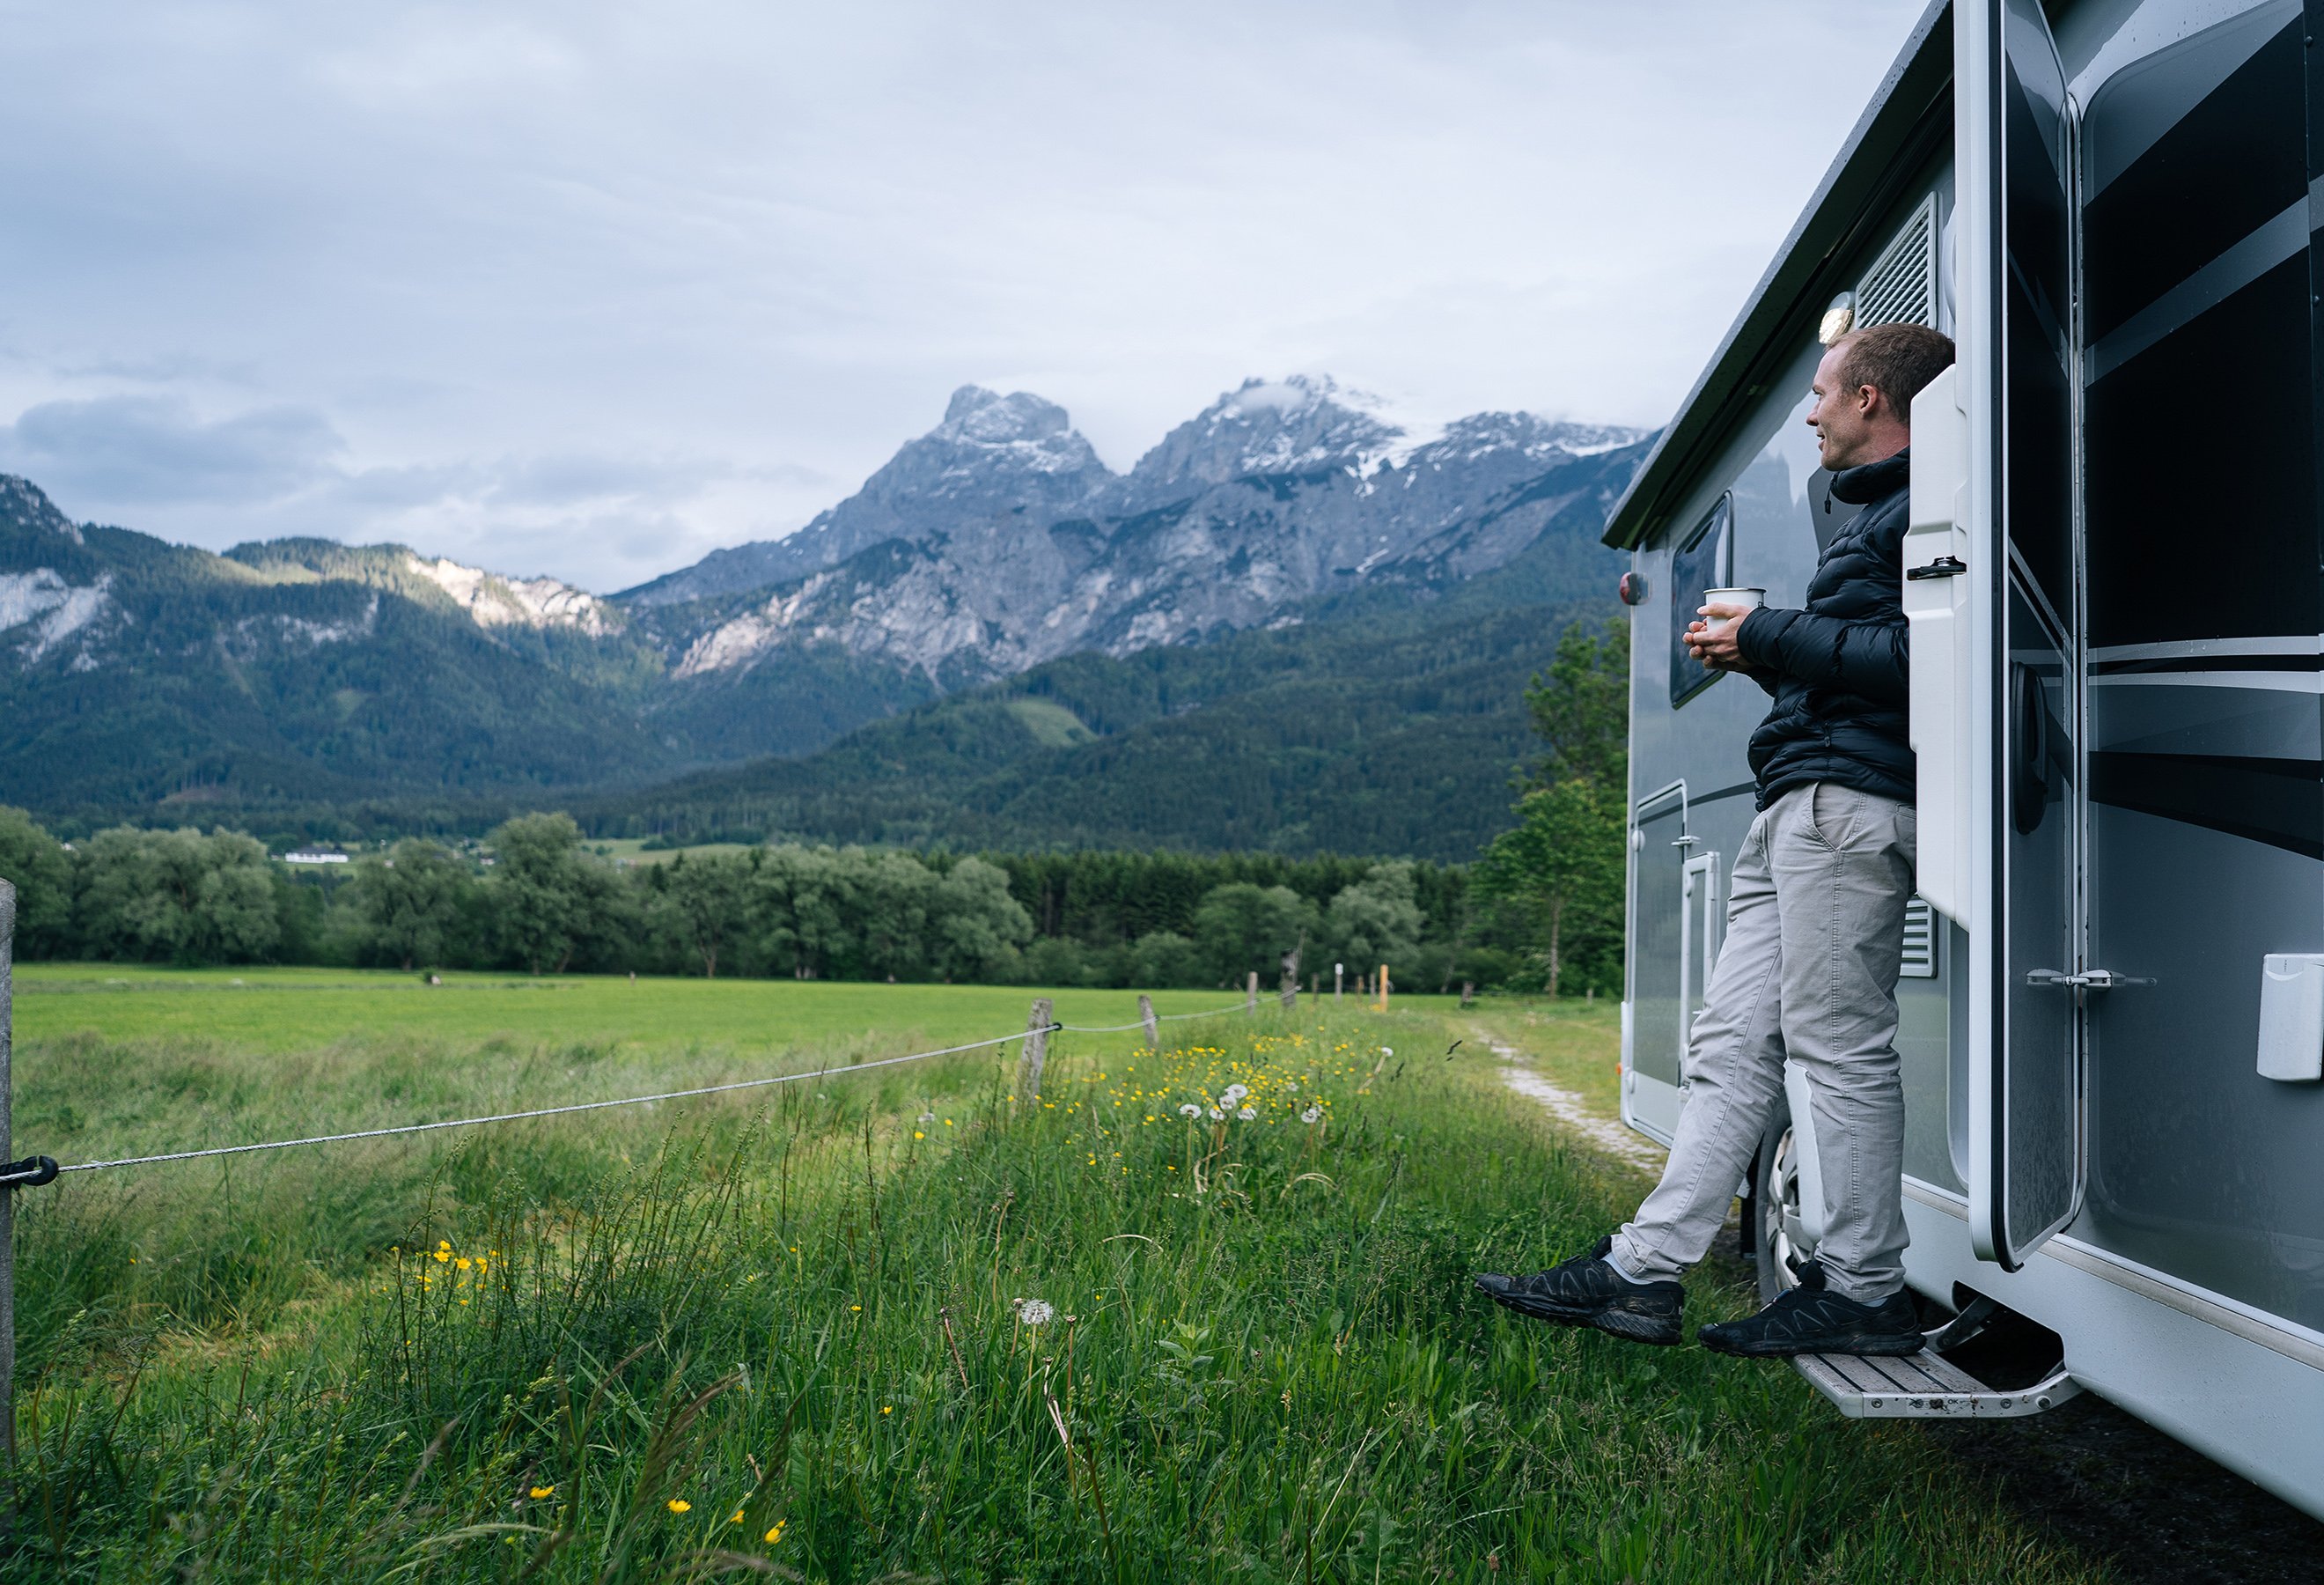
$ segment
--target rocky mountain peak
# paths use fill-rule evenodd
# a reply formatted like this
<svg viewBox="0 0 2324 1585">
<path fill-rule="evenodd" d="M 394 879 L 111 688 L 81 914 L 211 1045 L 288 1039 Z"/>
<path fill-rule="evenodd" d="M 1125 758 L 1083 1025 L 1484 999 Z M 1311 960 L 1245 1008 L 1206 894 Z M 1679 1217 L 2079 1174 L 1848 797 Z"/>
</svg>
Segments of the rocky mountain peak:
<svg viewBox="0 0 2324 1585">
<path fill-rule="evenodd" d="M 81 529 L 63 514 L 40 488 L 22 477 L 0 474 L 0 524 L 23 533 L 60 535 L 78 547 L 86 543 Z"/>
<path fill-rule="evenodd" d="M 1249 378 L 1172 431 L 1138 463 L 1131 477 L 1148 487 L 1167 482 L 1208 485 L 1254 476 L 1309 472 L 1338 467 L 1360 468 L 1404 437 L 1403 427 L 1376 413 L 1372 399 L 1344 391 L 1327 376 L 1295 375 L 1281 379 Z"/>
</svg>

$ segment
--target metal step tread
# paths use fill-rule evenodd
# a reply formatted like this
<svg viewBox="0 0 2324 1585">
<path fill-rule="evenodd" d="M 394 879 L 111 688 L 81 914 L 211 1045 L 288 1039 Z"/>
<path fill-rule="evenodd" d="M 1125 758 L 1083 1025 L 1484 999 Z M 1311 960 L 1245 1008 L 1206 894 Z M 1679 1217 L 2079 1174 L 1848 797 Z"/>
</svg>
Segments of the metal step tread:
<svg viewBox="0 0 2324 1585">
<path fill-rule="evenodd" d="M 1914 1355 L 1886 1358 L 1821 1354 L 1796 1356 L 1794 1362 L 1802 1375 L 1849 1418 L 2016 1417 L 2039 1414 L 2077 1395 L 2080 1389 L 2062 1367 L 2033 1386 L 2005 1392 L 1990 1388 L 1930 1349 Z"/>
</svg>

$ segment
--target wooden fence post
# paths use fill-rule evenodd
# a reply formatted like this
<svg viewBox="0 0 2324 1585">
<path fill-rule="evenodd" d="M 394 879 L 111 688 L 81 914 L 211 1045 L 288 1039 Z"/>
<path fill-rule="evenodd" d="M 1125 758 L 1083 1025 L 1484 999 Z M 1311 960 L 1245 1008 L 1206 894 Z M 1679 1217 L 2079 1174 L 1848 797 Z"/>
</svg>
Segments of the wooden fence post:
<svg viewBox="0 0 2324 1585">
<path fill-rule="evenodd" d="M 1470 1007 L 1473 998 L 1475 988 L 1473 982 L 1464 980 L 1462 987 L 1460 1006 L 1463 1010 Z"/>
<path fill-rule="evenodd" d="M 1282 1007 L 1286 1011 L 1295 1011 L 1298 994 L 1298 979 L 1301 950 L 1296 947 L 1281 955 L 1280 998 Z"/>
<path fill-rule="evenodd" d="M 1344 963 L 1334 962 L 1334 999 L 1336 1004 L 1343 998 L 1344 986 Z"/>
<path fill-rule="evenodd" d="M 1020 1088 L 1031 1100 L 1038 1100 L 1047 1039 L 1053 1022 L 1053 1004 L 1051 998 L 1042 997 L 1032 1002 L 1020 1066 Z"/>
<path fill-rule="evenodd" d="M 1379 969 L 1377 983 L 1378 997 L 1378 1010 L 1384 1013 L 1388 1009 L 1389 977 L 1388 965 L 1382 964 Z"/>
<path fill-rule="evenodd" d="M 1258 975 L 1255 969 L 1248 973 L 1246 991 L 1246 1014 L 1255 1015 L 1257 1006 Z"/>
<path fill-rule="evenodd" d="M 1157 1018 L 1150 996 L 1141 993 L 1138 998 L 1139 1015 L 1148 1050 L 1158 1052 L 1158 1031 Z"/>
<path fill-rule="evenodd" d="M 16 1352 L 14 1310 L 13 1187 L 0 1187 L 0 1455 L 13 1481 L 15 1460 L 15 1427 L 13 1376 Z M 12 884 L 0 878 L 0 1164 L 12 1160 L 13 936 L 17 909 L 17 894 Z M 13 1521 L 13 1499 L 0 1512 L 0 1521 Z"/>
</svg>

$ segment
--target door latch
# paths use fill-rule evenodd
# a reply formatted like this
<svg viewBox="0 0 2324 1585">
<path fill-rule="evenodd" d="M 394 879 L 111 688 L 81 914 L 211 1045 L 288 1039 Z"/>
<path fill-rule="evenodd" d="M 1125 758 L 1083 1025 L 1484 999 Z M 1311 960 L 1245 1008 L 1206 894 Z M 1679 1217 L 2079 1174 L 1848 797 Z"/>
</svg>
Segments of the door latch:
<svg viewBox="0 0 2324 1585">
<path fill-rule="evenodd" d="M 1949 578 L 1963 575 L 1969 570 L 1966 563 L 1957 557 L 1947 554 L 1936 557 L 1930 563 L 1908 570 L 1905 575 L 1908 580 L 1918 580 Z"/>
<path fill-rule="evenodd" d="M 2082 990 L 2103 990 L 2123 987 L 2154 984 L 2154 979 L 2127 976 L 2108 969 L 2098 969 L 2072 974 L 2040 969 L 2029 971 L 2024 978 L 2027 985 L 2039 987 L 2048 987 Z"/>
</svg>

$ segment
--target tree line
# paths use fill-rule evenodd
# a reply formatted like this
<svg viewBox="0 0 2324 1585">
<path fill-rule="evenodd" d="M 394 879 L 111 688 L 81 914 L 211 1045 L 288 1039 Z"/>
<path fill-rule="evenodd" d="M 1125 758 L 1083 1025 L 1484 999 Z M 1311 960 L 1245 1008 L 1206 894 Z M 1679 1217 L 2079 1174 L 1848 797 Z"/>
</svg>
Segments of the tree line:
<svg viewBox="0 0 2324 1585">
<path fill-rule="evenodd" d="M 0 871 L 19 887 L 18 956 L 196 965 L 272 962 L 378 967 L 1155 987 L 1239 987 L 1251 971 L 1273 987 L 1287 953 L 1297 953 L 1302 980 L 1329 986 L 1334 963 L 1356 978 L 1387 963 L 1395 982 L 1417 990 L 1479 987 L 1619 994 L 1626 795 L 1627 633 L 1572 627 L 1525 697 L 1545 754 L 1520 779 L 1512 827 L 1468 867 L 1360 858 L 1092 851 L 968 855 L 769 843 L 739 852 L 679 851 L 662 862 L 618 867 L 563 812 L 509 819 L 476 850 L 410 837 L 328 872 L 291 872 L 247 834 L 116 827 L 65 845 L 22 810 L 0 808 Z"/>
<path fill-rule="evenodd" d="M 1328 986 L 1339 962 L 1351 982 L 1388 963 L 1395 984 L 1431 990 L 1472 983 L 1530 987 L 1524 919 L 1499 904 L 1471 904 L 1463 870 L 1401 861 L 1107 853 L 964 855 L 774 844 L 736 852 L 678 851 L 661 862 L 617 867 L 559 812 L 508 820 L 475 851 L 415 837 L 357 857 L 343 869 L 291 871 L 239 832 L 115 828 L 63 845 L 22 810 L 0 809 L 0 870 L 19 886 L 18 956 L 178 964 L 312 963 L 422 970 L 445 969 L 1140 987 L 1240 987 L 1251 971 L 1274 988 L 1286 952 L 1298 953 L 1303 980 Z"/>
</svg>

